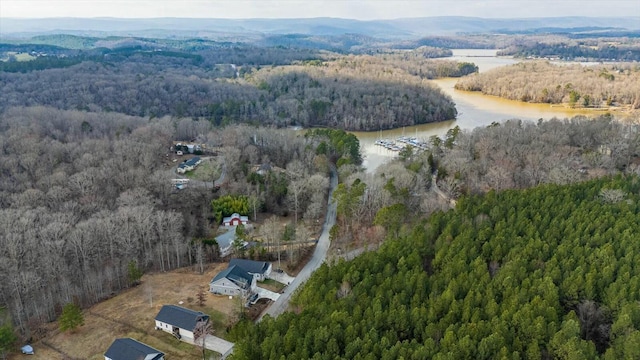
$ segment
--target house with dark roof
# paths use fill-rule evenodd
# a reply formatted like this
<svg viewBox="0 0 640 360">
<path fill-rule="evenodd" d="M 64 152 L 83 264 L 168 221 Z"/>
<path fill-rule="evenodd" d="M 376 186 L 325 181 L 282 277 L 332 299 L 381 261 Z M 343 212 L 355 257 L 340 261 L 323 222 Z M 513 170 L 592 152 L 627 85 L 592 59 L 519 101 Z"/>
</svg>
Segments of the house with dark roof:
<svg viewBox="0 0 640 360">
<path fill-rule="evenodd" d="M 200 157 L 196 156 L 192 158 L 185 161 L 178 166 L 177 171 L 178 173 L 183 174 L 189 171 L 191 171 L 195 169 L 202 161 Z"/>
<path fill-rule="evenodd" d="M 145 344 L 130 338 L 121 338 L 115 340 L 105 353 L 105 360 L 164 360 L 164 356 L 165 354 Z"/>
<path fill-rule="evenodd" d="M 210 292 L 223 295 L 233 295 L 247 297 L 256 290 L 256 278 L 245 270 L 239 266 L 234 265 L 228 267 L 213 278 L 210 283 Z"/>
<path fill-rule="evenodd" d="M 204 325 L 209 321 L 209 315 L 175 305 L 164 305 L 155 318 L 155 328 L 173 334 L 176 338 L 180 339 L 187 338 L 184 340 L 192 342 L 196 340 L 194 337 L 194 331 Z"/>
<path fill-rule="evenodd" d="M 239 266 L 254 277 L 258 281 L 263 281 L 268 278 L 271 273 L 272 269 L 272 264 L 268 262 L 258 261 L 243 259 L 231 259 L 228 267 L 235 266 Z"/>
</svg>

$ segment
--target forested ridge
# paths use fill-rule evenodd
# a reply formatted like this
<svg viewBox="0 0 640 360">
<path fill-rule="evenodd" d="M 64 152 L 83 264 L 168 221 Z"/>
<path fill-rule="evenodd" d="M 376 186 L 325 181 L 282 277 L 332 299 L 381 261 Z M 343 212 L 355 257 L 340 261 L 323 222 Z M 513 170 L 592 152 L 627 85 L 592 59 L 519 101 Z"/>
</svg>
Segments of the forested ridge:
<svg viewBox="0 0 640 360">
<path fill-rule="evenodd" d="M 630 62 L 640 60 L 640 42 L 632 36 L 638 37 L 638 33 L 628 33 L 630 38 L 609 38 L 601 39 L 597 38 L 592 34 L 594 38 L 581 40 L 575 40 L 563 39 L 559 42 L 534 42 L 525 40 L 521 42 L 514 44 L 499 52 L 499 55 L 512 55 L 518 57 L 522 57 L 559 58 L 565 60 L 600 61 L 625 61 Z"/>
<path fill-rule="evenodd" d="M 221 58 L 219 52 L 209 50 L 192 53 L 150 50 L 138 47 L 123 47 L 101 54 L 83 57 L 38 57 L 33 61 L 6 63 L 7 67 L 24 67 L 24 72 L 0 72 L 0 107 L 42 105 L 71 110 L 110 111 L 136 116 L 161 117 L 167 115 L 207 120 L 216 125 L 239 123 L 274 125 L 328 126 L 351 130 L 376 130 L 453 119 L 457 112 L 450 99 L 423 79 L 446 76 L 461 76 L 478 70 L 473 64 L 425 60 L 425 48 L 399 55 L 394 53 L 375 56 L 351 56 L 325 55 L 299 62 L 296 54 L 305 54 L 295 51 L 290 59 L 285 52 L 280 60 L 296 64 L 271 66 L 224 64 L 217 63 Z M 54 68 L 38 70 L 49 62 Z M 236 51 L 229 51 L 229 60 L 236 56 Z"/>
<path fill-rule="evenodd" d="M 326 126 L 350 130 L 366 130 L 387 129 L 455 118 L 456 110 L 452 101 L 438 89 L 417 76 L 409 74 L 393 61 L 403 64 L 404 59 L 366 56 L 348 56 L 318 65 L 295 65 L 273 68 L 264 68 L 252 75 L 250 81 L 256 83 L 258 88 L 266 90 L 271 99 L 272 109 L 276 116 L 306 126 Z M 430 67 L 437 68 L 438 62 L 433 61 L 424 66 L 426 73 Z M 441 66 L 457 69 L 458 64 L 444 63 Z"/>
<path fill-rule="evenodd" d="M 285 313 L 277 319 L 267 318 L 257 325 L 242 323 L 235 329 L 237 342 L 234 354 L 235 359 L 277 359 L 281 358 L 346 359 L 496 359 L 598 359 L 637 358 L 640 354 L 640 313 L 636 306 L 639 296 L 638 244 L 634 235 L 640 230 L 638 224 L 640 180 L 635 176 L 616 176 L 565 186 L 545 185 L 526 190 L 494 192 L 462 199 L 454 211 L 436 213 L 424 223 L 417 223 L 397 237 L 390 237 L 377 252 L 366 253 L 352 261 L 322 266 L 295 299 L 295 312 Z"/>
<path fill-rule="evenodd" d="M 214 34 L 201 34 L 206 38 L 190 38 L 191 34 L 182 36 L 171 33 L 171 38 L 155 37 L 151 34 L 141 36 L 82 36 L 66 34 L 39 35 L 24 39 L 7 39 L 8 45 L 25 48 L 38 46 L 42 49 L 48 46 L 80 50 L 115 48 L 125 46 L 140 46 L 152 49 L 169 48 L 181 51 L 226 50 L 234 49 L 250 55 L 260 52 L 273 52 L 279 49 L 281 53 L 289 52 L 314 53 L 319 49 L 344 54 L 372 54 L 397 49 L 413 49 L 424 46 L 431 47 L 427 57 L 442 57 L 451 56 L 451 48 L 485 48 L 489 49 L 504 48 L 506 44 L 512 44 L 511 37 L 468 34 L 457 36 L 429 36 L 410 41 L 403 38 L 384 38 L 356 33 L 329 34 L 279 33 L 260 34 L 256 33 L 243 34 L 236 32 L 229 33 L 221 32 Z M 249 56 L 243 59 L 250 61 L 253 57 Z M 239 64 L 245 64 L 245 62 L 235 62 Z"/>
<path fill-rule="evenodd" d="M 564 103 L 574 107 L 590 107 L 629 106 L 635 109 L 640 108 L 640 69 L 637 65 L 630 63 L 621 63 L 591 66 L 584 66 L 577 64 L 555 64 L 544 61 L 528 61 L 509 66 L 505 66 L 459 80 L 455 87 L 462 90 L 475 91 L 519 101 L 557 104 Z"/>
</svg>

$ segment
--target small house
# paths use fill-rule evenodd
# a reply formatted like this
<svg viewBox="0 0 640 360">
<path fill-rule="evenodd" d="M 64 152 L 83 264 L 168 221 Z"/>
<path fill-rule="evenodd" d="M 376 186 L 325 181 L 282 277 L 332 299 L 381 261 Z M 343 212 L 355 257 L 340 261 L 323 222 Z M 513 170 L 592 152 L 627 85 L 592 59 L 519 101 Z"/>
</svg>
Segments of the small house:
<svg viewBox="0 0 640 360">
<path fill-rule="evenodd" d="M 145 344 L 130 338 L 121 338 L 115 340 L 105 353 L 105 360 L 164 360 L 164 356 L 165 354 Z"/>
<path fill-rule="evenodd" d="M 233 226 L 228 229 L 228 231 L 216 237 L 215 239 L 218 245 L 219 250 L 220 254 L 220 257 L 225 257 L 232 254 L 234 249 L 234 242 L 236 239 L 236 226 Z M 247 247 L 248 243 L 247 242 L 243 242 L 243 246 Z"/>
<path fill-rule="evenodd" d="M 178 166 L 177 171 L 178 173 L 183 174 L 189 171 L 192 171 L 203 161 L 197 156 L 194 157 L 185 161 Z"/>
<path fill-rule="evenodd" d="M 239 266 L 252 276 L 258 281 L 263 281 L 268 278 L 272 270 L 272 264 L 268 262 L 258 261 L 243 259 L 231 259 L 228 267 L 235 266 Z"/>
<path fill-rule="evenodd" d="M 241 215 L 237 213 L 233 213 L 231 216 L 223 218 L 223 226 L 236 226 L 241 224 L 243 225 L 247 225 L 249 221 L 248 216 L 241 216 Z"/>
<path fill-rule="evenodd" d="M 256 290 L 256 278 L 245 270 L 238 266 L 229 266 L 229 267 L 216 275 L 210 282 L 210 292 L 223 295 L 233 295 L 247 297 Z"/>
<path fill-rule="evenodd" d="M 194 331 L 204 325 L 209 321 L 209 315 L 175 305 L 164 305 L 155 318 L 155 328 L 173 334 L 177 339 L 187 338 L 187 340 L 192 342 L 195 341 L 194 336 Z"/>
</svg>

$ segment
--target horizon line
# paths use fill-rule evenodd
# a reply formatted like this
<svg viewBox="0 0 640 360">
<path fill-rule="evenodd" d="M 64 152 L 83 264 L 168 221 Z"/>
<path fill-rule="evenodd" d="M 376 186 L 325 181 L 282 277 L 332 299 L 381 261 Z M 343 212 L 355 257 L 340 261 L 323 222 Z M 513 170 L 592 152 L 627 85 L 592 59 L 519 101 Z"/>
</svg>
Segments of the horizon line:
<svg viewBox="0 0 640 360">
<path fill-rule="evenodd" d="M 0 19 L 23 20 L 67 19 L 78 19 L 131 20 L 147 20 L 170 19 L 207 20 L 302 20 L 325 19 L 332 19 L 358 21 L 362 22 L 373 21 L 382 21 L 405 20 L 435 18 L 459 18 L 480 19 L 503 20 L 540 19 L 567 18 L 590 18 L 594 19 L 617 18 L 640 18 L 640 15 L 601 16 L 572 15 L 554 16 L 511 17 L 488 17 L 460 15 L 440 15 L 436 16 L 401 17 L 393 18 L 360 19 L 345 17 L 322 16 L 310 17 L 253 17 L 243 18 L 221 17 L 136 17 L 89 16 L 85 17 L 67 16 L 37 17 L 6 17 L 0 16 Z"/>
</svg>

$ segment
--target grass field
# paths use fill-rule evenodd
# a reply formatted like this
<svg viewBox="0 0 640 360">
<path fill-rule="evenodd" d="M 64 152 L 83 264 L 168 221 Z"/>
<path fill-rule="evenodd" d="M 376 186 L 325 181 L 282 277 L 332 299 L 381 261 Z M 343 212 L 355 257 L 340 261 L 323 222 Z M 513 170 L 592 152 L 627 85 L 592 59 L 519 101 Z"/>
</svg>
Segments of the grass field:
<svg viewBox="0 0 640 360">
<path fill-rule="evenodd" d="M 194 170 L 186 173 L 185 176 L 190 179 L 204 181 L 213 181 L 219 177 L 221 173 L 221 164 L 218 158 L 209 158 L 203 160 L 201 164 Z"/>
<path fill-rule="evenodd" d="M 227 267 L 227 263 L 213 265 L 202 275 L 186 269 L 165 273 L 152 274 L 143 276 L 141 285 L 126 291 L 112 298 L 102 302 L 84 311 L 85 324 L 73 333 L 60 333 L 56 328 L 56 324 L 51 324 L 51 334 L 42 341 L 34 344 L 35 356 L 29 356 L 30 359 L 45 359 L 49 360 L 78 359 L 100 360 L 105 359 L 103 355 L 115 338 L 130 337 L 147 344 L 165 353 L 168 359 L 202 359 L 201 350 L 194 346 L 181 342 L 166 332 L 155 330 L 154 319 L 163 304 L 180 305 L 198 311 L 205 312 L 211 316 L 215 336 L 225 338 L 226 327 L 237 315 L 241 305 L 238 298 L 229 299 L 225 296 L 217 296 L 208 292 L 209 281 L 220 271 Z M 205 286 L 207 296 L 205 305 L 201 307 L 197 305 L 197 294 L 199 286 Z M 22 359 L 25 355 L 16 355 L 8 359 Z"/>
</svg>

